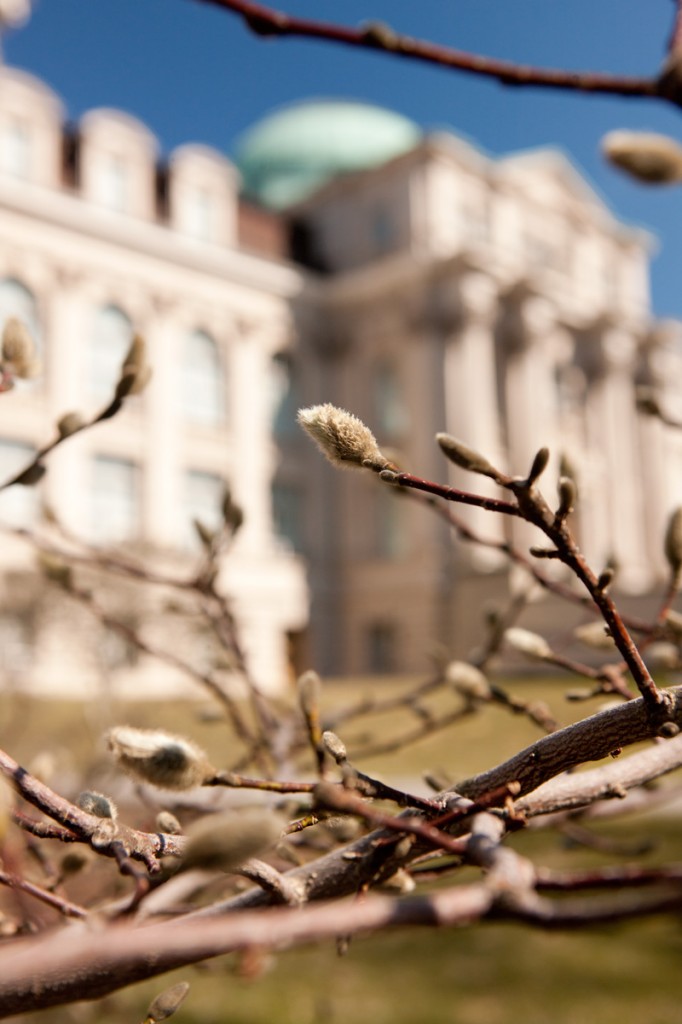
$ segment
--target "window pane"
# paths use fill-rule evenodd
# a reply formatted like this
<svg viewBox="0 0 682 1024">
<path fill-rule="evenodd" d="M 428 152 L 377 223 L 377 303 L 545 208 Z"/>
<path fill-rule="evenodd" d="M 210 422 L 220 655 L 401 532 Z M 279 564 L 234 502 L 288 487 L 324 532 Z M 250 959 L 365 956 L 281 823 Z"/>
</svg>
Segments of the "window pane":
<svg viewBox="0 0 682 1024">
<path fill-rule="evenodd" d="M 29 175 L 30 165 L 30 158 L 31 138 L 28 124 L 23 120 L 16 118 L 12 118 L 6 123 L 2 136 L 2 144 L 0 148 L 0 159 L 2 163 L 2 169 L 7 173 L 13 176 L 26 179 Z"/>
<path fill-rule="evenodd" d="M 374 376 L 374 395 L 375 413 L 379 431 L 383 439 L 399 438 L 405 433 L 408 427 L 408 417 L 397 372 L 393 366 L 387 363 L 381 363 L 376 368 Z"/>
<path fill-rule="evenodd" d="M 94 540 L 116 543 L 121 541 L 135 539 L 139 533 L 139 494 L 138 471 L 134 463 L 124 459 L 102 456 L 97 456 L 92 462 L 92 512 L 90 533 Z"/>
<path fill-rule="evenodd" d="M 190 470 L 185 473 L 183 491 L 183 528 L 184 546 L 197 549 L 200 543 L 192 522 L 197 518 L 202 524 L 212 530 L 218 528 L 222 521 L 221 507 L 225 486 L 223 479 L 219 475 L 195 470 Z"/>
<path fill-rule="evenodd" d="M 303 513 L 303 495 L 300 487 L 294 484 L 282 483 L 274 483 L 272 494 L 274 529 L 277 536 L 288 548 L 295 552 L 301 552 L 304 546 Z"/>
<path fill-rule="evenodd" d="M 185 338 L 185 353 L 182 370 L 181 387 L 182 405 L 186 418 L 193 422 L 208 425 L 218 425 L 224 418 L 224 393 L 221 364 L 216 344 L 210 336 L 201 331 L 194 331 Z"/>
<path fill-rule="evenodd" d="M 103 402 L 112 398 L 119 377 L 122 364 L 132 339 L 132 323 L 118 307 L 108 306 L 97 310 L 94 317 L 93 330 L 88 371 L 89 376 L 88 389 L 93 398 Z"/>
<path fill-rule="evenodd" d="M 386 622 L 382 623 L 378 622 L 370 625 L 367 630 L 367 668 L 371 673 L 386 674 L 396 670 L 397 662 L 396 654 L 397 640 L 397 628 L 391 623 Z"/>
<path fill-rule="evenodd" d="M 37 521 L 39 506 L 39 490 L 34 486 L 16 485 L 0 492 L 0 521 L 10 526 L 29 527 Z M 28 443 L 6 440 L 0 440 L 0 485 L 13 476 L 29 464 L 35 454 L 35 449 Z"/>
<path fill-rule="evenodd" d="M 272 427 L 276 437 L 297 436 L 299 432 L 296 421 L 297 412 L 299 407 L 298 392 L 293 359 L 288 353 L 279 353 L 272 359 L 270 378 L 272 418 Z"/>
</svg>

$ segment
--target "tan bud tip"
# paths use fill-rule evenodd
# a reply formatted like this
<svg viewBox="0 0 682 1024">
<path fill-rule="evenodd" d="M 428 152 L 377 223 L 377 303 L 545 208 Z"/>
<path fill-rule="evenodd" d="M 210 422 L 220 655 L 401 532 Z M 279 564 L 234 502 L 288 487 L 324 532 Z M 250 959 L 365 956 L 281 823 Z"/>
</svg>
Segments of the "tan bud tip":
<svg viewBox="0 0 682 1024">
<path fill-rule="evenodd" d="M 482 455 L 447 433 L 437 433 L 436 440 L 444 455 L 454 464 L 466 470 L 484 475 L 498 481 L 501 475 L 497 469 Z"/>
<path fill-rule="evenodd" d="M 2 365 L 13 375 L 20 378 L 29 378 L 35 376 L 39 369 L 34 342 L 26 325 L 19 319 L 11 316 L 6 322 L 3 330 L 1 343 L 2 353 Z"/>
<path fill-rule="evenodd" d="M 491 696 L 490 686 L 484 674 L 472 664 L 462 661 L 451 661 L 445 671 L 445 679 L 447 684 L 464 697 L 470 700 L 488 700 Z"/>
<path fill-rule="evenodd" d="M 506 630 L 504 634 L 504 638 L 507 644 L 515 650 L 527 656 L 542 660 L 552 656 L 552 652 L 550 646 L 544 638 L 540 635 L 525 629 L 518 627 L 513 627 Z"/>
<path fill-rule="evenodd" d="M 665 556 L 673 573 L 677 576 L 682 568 L 682 507 L 679 507 L 672 512 L 667 525 L 664 541 L 664 550 Z"/>
<path fill-rule="evenodd" d="M 608 133 L 602 141 L 602 151 L 609 162 L 642 183 L 649 184 L 670 184 L 682 180 L 682 146 L 675 140 L 663 134 L 622 130 Z"/>
<path fill-rule="evenodd" d="M 328 403 L 300 410 L 298 414 L 298 422 L 329 460 L 339 465 L 361 467 L 366 464 L 372 469 L 379 472 L 387 467 L 388 461 L 382 453 L 371 431 L 357 417 Z"/>
<path fill-rule="evenodd" d="M 322 738 L 326 749 L 336 762 L 338 764 L 344 764 L 347 760 L 347 750 L 345 745 L 341 739 L 331 730 L 327 730 L 323 734 Z"/>
<path fill-rule="evenodd" d="M 109 818 L 116 821 L 117 815 L 117 808 L 113 801 L 105 795 L 95 791 L 85 791 L 80 793 L 77 799 L 77 803 L 80 808 L 88 813 L 100 818 Z"/>
<path fill-rule="evenodd" d="M 176 1012 L 188 994 L 190 987 L 189 983 L 183 981 L 172 986 L 156 996 L 148 1008 L 145 1024 L 156 1024 L 169 1018 Z"/>
<path fill-rule="evenodd" d="M 307 718 L 318 713 L 321 693 L 321 681 L 319 675 L 315 672 L 310 670 L 303 673 L 299 678 L 297 683 L 299 702 L 302 709 Z"/>
<path fill-rule="evenodd" d="M 63 439 L 68 437 L 78 432 L 84 428 L 86 424 L 84 417 L 79 412 L 71 412 L 63 415 L 57 422 L 57 429 L 59 437 Z"/>
</svg>

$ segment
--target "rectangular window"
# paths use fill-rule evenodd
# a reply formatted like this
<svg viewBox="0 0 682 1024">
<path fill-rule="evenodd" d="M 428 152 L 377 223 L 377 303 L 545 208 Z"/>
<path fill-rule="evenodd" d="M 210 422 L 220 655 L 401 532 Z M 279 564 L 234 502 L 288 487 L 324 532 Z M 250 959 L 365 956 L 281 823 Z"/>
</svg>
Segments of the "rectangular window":
<svg viewBox="0 0 682 1024">
<path fill-rule="evenodd" d="M 5 125 L 2 135 L 2 144 L 0 148 L 0 158 L 2 162 L 2 168 L 6 173 L 19 178 L 28 179 L 30 170 L 30 160 L 31 138 L 28 124 L 24 120 L 17 118 L 10 118 Z"/>
<path fill-rule="evenodd" d="M 36 487 L 17 484 L 5 490 L 0 491 L 0 521 L 12 527 L 30 527 L 37 521 L 39 508 L 39 492 Z M 0 440 L 0 484 L 4 484 L 9 479 L 29 465 L 35 454 L 35 449 L 28 443 L 10 440 Z"/>
<path fill-rule="evenodd" d="M 394 624 L 387 622 L 377 622 L 369 625 L 366 635 L 367 641 L 367 668 L 369 672 L 377 674 L 387 674 L 395 671 L 398 663 L 397 654 L 397 630 Z"/>
<path fill-rule="evenodd" d="M 277 536 L 290 550 L 299 553 L 303 551 L 304 543 L 303 514 L 303 495 L 300 487 L 296 484 L 276 482 L 273 487 L 272 494 L 274 529 Z"/>
<path fill-rule="evenodd" d="M 90 534 L 95 541 L 113 543 L 137 539 L 139 535 L 140 519 L 139 469 L 132 461 L 119 458 L 104 456 L 98 456 L 93 459 L 91 474 L 92 492 L 91 497 L 91 525 Z"/>
<path fill-rule="evenodd" d="M 194 522 L 196 519 L 209 530 L 216 530 L 222 523 L 221 507 L 226 484 L 221 476 L 209 472 L 189 470 L 184 473 L 182 514 L 183 518 L 183 546 L 190 549 L 199 550 L 200 542 Z"/>
</svg>

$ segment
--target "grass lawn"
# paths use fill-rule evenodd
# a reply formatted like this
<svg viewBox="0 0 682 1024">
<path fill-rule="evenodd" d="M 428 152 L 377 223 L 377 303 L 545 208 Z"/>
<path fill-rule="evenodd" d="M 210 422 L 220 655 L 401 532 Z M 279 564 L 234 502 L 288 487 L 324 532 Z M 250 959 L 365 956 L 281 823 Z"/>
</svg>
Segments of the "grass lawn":
<svg viewBox="0 0 682 1024">
<path fill-rule="evenodd" d="M 347 955 L 339 958 L 332 943 L 283 952 L 262 964 L 265 973 L 253 979 L 254 957 L 241 962 L 231 956 L 139 985 L 106 1000 L 21 1017 L 26 1023 L 139 1024 L 153 995 L 179 979 L 191 981 L 190 995 L 174 1019 L 182 1024 L 432 1024 L 680 1024 L 680 965 L 682 961 L 682 922 L 666 918 L 579 933 L 547 934 L 510 925 L 492 924 L 465 929 L 402 931 L 352 942 Z M 125 707 L 100 701 L 97 705 L 6 699 L 0 738 L 10 753 L 26 764 L 52 756 L 66 787 L 76 786 L 80 767 L 103 762 L 99 737 L 108 726 L 121 721 L 176 729 L 204 744 L 218 765 L 230 761 L 231 738 L 224 723 L 199 722 L 196 705 L 152 701 Z M 377 758 L 363 766 L 387 778 L 417 779 L 423 770 L 441 767 L 457 778 L 490 766 L 532 741 L 539 733 L 524 719 L 497 708 L 486 708 L 482 713 L 398 755 Z M 569 850 L 554 836 L 525 831 L 511 838 L 515 848 L 547 864 L 573 866 L 611 862 L 616 858 L 581 849 Z M 609 827 L 608 834 L 626 840 L 652 831 L 658 843 L 646 861 L 680 859 L 680 825 L 676 819 L 661 819 L 646 825 L 636 821 Z M 566 704 L 561 695 L 571 682 L 539 681 L 509 684 L 523 699 L 549 699 L 555 714 L 566 722 L 597 707 Z M 368 689 L 391 692 L 387 682 L 329 684 L 326 699 L 330 708 L 355 700 Z M 400 713 L 391 716 L 390 729 L 401 730 L 410 721 Z M 440 700 L 443 707 L 455 698 L 446 695 Z M 360 730 L 348 728 L 349 739 Z"/>
</svg>

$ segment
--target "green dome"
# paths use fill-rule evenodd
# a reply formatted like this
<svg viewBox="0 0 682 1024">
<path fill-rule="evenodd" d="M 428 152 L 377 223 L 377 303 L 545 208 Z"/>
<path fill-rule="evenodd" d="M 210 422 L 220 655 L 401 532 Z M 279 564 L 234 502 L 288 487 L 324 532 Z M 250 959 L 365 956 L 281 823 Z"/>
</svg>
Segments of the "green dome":
<svg viewBox="0 0 682 1024">
<path fill-rule="evenodd" d="M 415 147 L 421 136 L 419 128 L 405 117 L 389 110 L 360 102 L 316 100 L 298 104 L 279 110 L 258 123 L 243 136 L 237 147 L 236 162 L 241 173 L 245 193 L 268 207 L 282 209 L 304 198 L 335 176 L 376 166 Z"/>
</svg>

